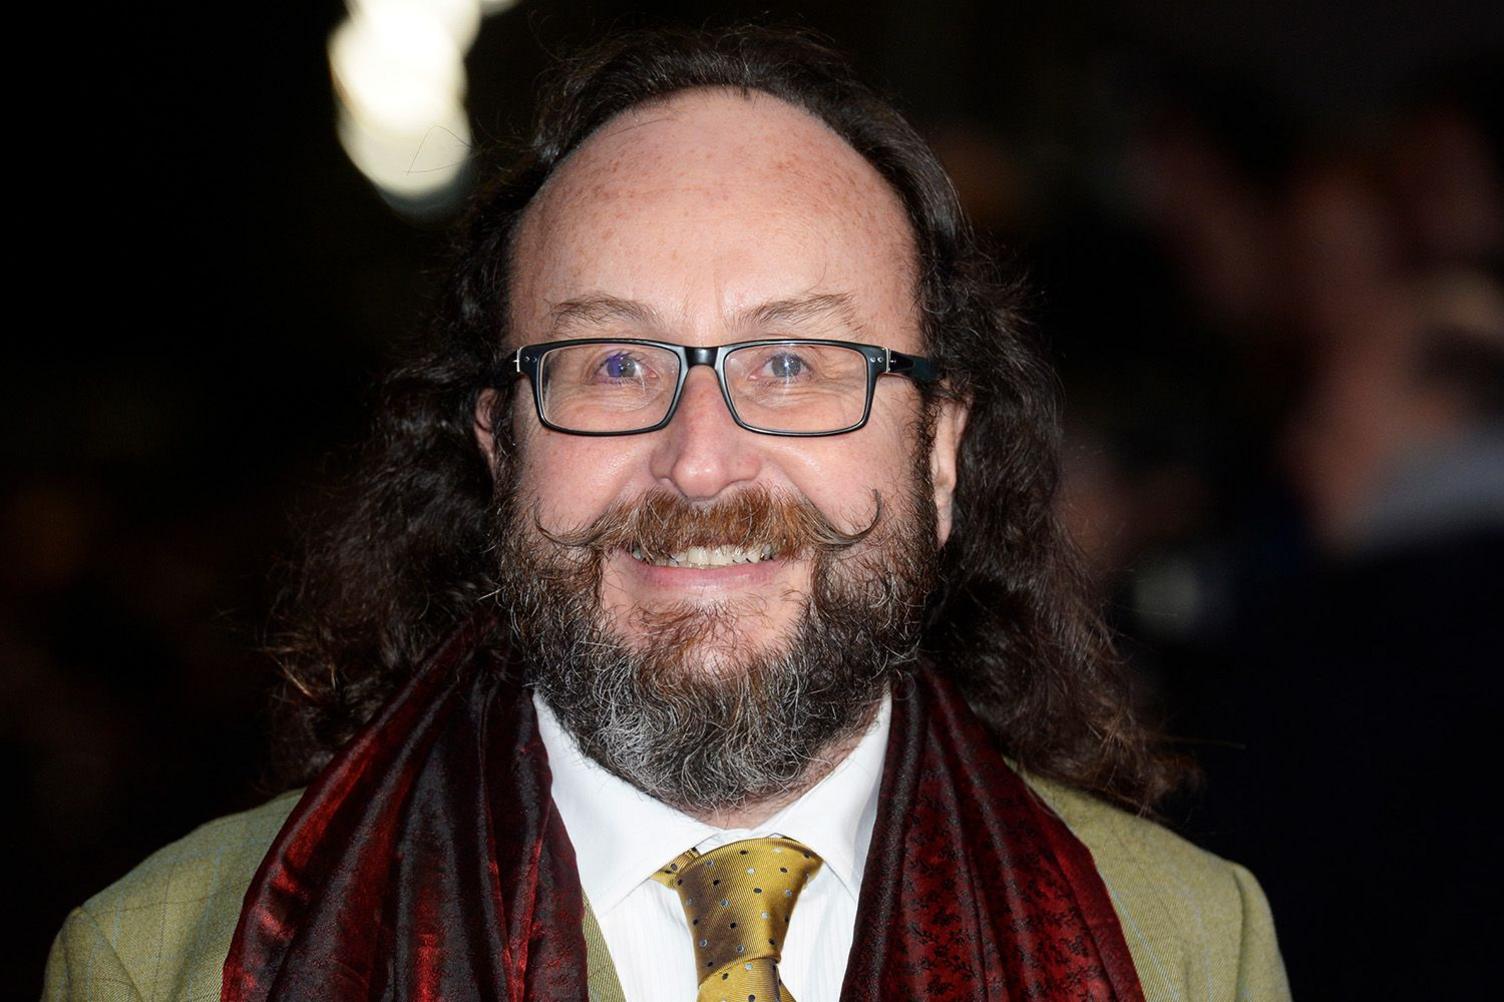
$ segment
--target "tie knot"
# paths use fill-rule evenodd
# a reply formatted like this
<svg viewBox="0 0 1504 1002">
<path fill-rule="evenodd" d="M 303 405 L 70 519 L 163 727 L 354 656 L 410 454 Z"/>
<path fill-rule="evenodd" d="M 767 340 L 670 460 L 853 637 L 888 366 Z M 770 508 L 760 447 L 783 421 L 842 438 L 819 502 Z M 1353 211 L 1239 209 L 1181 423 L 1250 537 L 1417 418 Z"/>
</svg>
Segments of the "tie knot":
<svg viewBox="0 0 1504 1002">
<path fill-rule="evenodd" d="M 654 876 L 657 881 L 673 889 L 690 886 L 700 880 L 708 878 L 711 886 L 722 886 L 734 881 L 751 885 L 757 894 L 756 886 L 763 883 L 777 884 L 779 891 L 792 890 L 788 897 L 797 897 L 800 889 L 822 864 L 822 860 L 806 846 L 792 839 L 776 836 L 742 840 L 702 853 L 692 848 L 675 858 Z"/>
<path fill-rule="evenodd" d="M 678 892 L 694 942 L 697 969 L 701 982 L 746 978 L 760 963 L 771 972 L 778 960 L 795 903 L 804 886 L 821 865 L 822 860 L 807 847 L 791 839 L 776 837 L 738 841 L 701 854 L 692 849 L 674 860 L 656 874 L 655 879 Z M 757 998 L 777 999 L 777 995 L 761 995 Z"/>
</svg>

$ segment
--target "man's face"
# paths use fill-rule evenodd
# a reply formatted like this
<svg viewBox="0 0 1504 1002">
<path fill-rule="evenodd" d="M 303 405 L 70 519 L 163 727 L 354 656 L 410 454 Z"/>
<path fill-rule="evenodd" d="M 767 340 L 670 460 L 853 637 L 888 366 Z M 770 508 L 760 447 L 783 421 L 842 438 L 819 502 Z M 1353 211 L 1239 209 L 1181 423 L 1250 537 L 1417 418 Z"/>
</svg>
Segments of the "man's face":
<svg viewBox="0 0 1504 1002">
<path fill-rule="evenodd" d="M 699 346 L 779 336 L 850 340 L 921 354 L 913 241 L 907 217 L 896 195 L 866 161 L 816 119 L 773 98 L 697 90 L 609 122 L 562 165 L 525 214 L 513 251 L 511 345 L 579 338 L 646 338 Z M 868 423 L 856 432 L 814 439 L 761 435 L 736 426 L 709 368 L 690 369 L 677 412 L 667 428 L 647 434 L 592 438 L 555 432 L 540 425 L 529 388 L 519 385 L 511 415 L 514 448 L 505 495 L 512 556 L 547 577 L 555 537 L 597 528 L 609 514 L 658 510 L 717 512 L 723 526 L 738 501 L 788 514 L 802 508 L 834 534 L 875 530 L 829 559 L 808 549 L 758 561 L 711 567 L 666 566 L 634 556 L 632 545 L 612 545 L 571 588 L 597 587 L 576 609 L 626 650 L 663 650 L 671 634 L 671 669 L 697 684 L 721 678 L 734 689 L 746 665 L 811 640 L 813 596 L 845 583 L 844 612 L 827 619 L 859 621 L 862 605 L 897 578 L 924 578 L 902 555 L 916 549 L 923 564 L 948 534 L 956 443 L 963 419 L 960 409 L 942 406 L 924 454 L 919 390 L 902 377 L 879 378 Z M 830 647 L 850 640 L 829 622 L 818 625 Z M 482 445 L 491 454 L 483 400 L 477 424 Z M 916 596 L 905 595 L 910 620 Z"/>
<path fill-rule="evenodd" d="M 837 338 L 920 353 L 913 244 L 906 216 L 895 194 L 865 160 L 814 118 L 773 98 L 696 91 L 610 122 L 561 167 L 528 211 L 513 252 L 513 344 L 579 337 L 638 337 L 703 346 L 767 336 Z M 857 432 L 825 438 L 783 438 L 751 433 L 735 425 L 709 369 L 697 366 L 689 374 L 677 414 L 666 429 L 643 435 L 595 438 L 556 433 L 540 426 L 527 387 L 518 387 L 512 418 L 518 451 L 517 490 L 535 502 L 538 522 L 549 531 L 584 527 L 614 503 L 634 503 L 655 489 L 707 505 L 754 486 L 807 499 L 839 526 L 857 529 L 873 520 L 875 496 L 891 505 L 903 498 L 912 481 L 920 406 L 917 388 L 902 378 L 879 379 L 869 423 Z M 667 605 L 731 603 L 748 612 L 738 630 L 743 642 L 762 646 L 787 633 L 811 587 L 809 560 L 775 560 L 710 569 L 653 567 L 621 549 L 602 567 L 602 605 L 625 637 L 640 627 L 639 611 Z M 932 473 L 943 535 L 947 530 L 955 436 L 944 419 L 937 433 L 937 463 Z M 760 321 L 773 305 L 817 305 Z M 633 319 L 618 307 L 629 304 L 642 315 Z"/>
</svg>

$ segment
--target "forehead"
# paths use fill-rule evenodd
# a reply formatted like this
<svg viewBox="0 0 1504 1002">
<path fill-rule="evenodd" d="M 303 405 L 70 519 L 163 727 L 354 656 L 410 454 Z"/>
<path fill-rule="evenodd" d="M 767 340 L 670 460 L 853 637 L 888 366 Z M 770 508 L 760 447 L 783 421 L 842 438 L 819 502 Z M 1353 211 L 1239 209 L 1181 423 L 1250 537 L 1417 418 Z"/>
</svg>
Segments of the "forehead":
<svg viewBox="0 0 1504 1002">
<path fill-rule="evenodd" d="M 667 101 L 624 113 L 601 128 L 558 169 L 526 212 L 512 253 L 512 325 L 521 341 L 547 336 L 550 317 L 565 302 L 600 296 L 639 301 L 669 326 L 676 340 L 712 342 L 727 339 L 729 319 L 775 302 L 832 294 L 850 302 L 859 332 L 894 348 L 917 349 L 916 258 L 909 220 L 895 192 L 867 161 L 825 125 L 807 113 L 768 95 L 710 90 L 686 92 Z"/>
</svg>

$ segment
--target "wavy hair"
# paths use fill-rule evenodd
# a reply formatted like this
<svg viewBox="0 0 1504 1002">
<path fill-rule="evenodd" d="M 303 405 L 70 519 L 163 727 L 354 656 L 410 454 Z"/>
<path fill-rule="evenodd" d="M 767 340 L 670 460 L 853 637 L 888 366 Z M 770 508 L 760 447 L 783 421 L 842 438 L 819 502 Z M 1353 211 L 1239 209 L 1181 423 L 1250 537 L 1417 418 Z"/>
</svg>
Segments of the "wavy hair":
<svg viewBox="0 0 1504 1002">
<path fill-rule="evenodd" d="M 1182 769 L 1134 714 L 1128 679 L 1070 545 L 1052 511 L 1058 477 L 1058 393 L 1054 376 L 1017 318 L 1015 285 L 1003 280 L 967 225 L 952 185 L 932 151 L 894 106 L 858 80 L 846 59 L 809 33 L 741 26 L 725 30 L 657 30 L 620 36 L 564 61 L 543 90 L 532 138 L 471 200 L 435 323 L 383 385 L 375 434 L 343 497 L 316 531 L 274 611 L 271 647 L 285 674 L 275 744 L 285 780 L 296 781 L 315 773 L 436 645 L 496 591 L 489 535 L 494 481 L 471 431 L 478 397 L 502 368 L 508 325 L 509 250 L 520 217 L 552 172 L 600 126 L 624 112 L 693 88 L 726 88 L 772 95 L 819 118 L 872 164 L 901 197 L 916 238 L 923 337 L 946 379 L 934 392 L 966 401 L 970 415 L 960 447 L 953 531 L 940 556 L 940 584 L 929 600 L 921 648 L 930 665 L 954 678 L 1003 751 L 1021 766 L 1145 811 L 1176 785 Z M 492 413 L 502 443 L 511 390 L 503 390 Z"/>
</svg>

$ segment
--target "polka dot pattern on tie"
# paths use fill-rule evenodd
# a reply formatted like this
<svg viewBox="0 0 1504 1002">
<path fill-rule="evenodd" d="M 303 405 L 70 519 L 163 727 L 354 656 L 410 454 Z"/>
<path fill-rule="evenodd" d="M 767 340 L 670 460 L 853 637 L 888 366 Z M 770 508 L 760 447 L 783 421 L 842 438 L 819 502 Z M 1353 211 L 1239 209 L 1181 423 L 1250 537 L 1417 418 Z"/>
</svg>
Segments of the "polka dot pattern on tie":
<svg viewBox="0 0 1504 1002">
<path fill-rule="evenodd" d="M 800 843 L 787 838 L 760 838 L 733 843 L 701 854 L 692 849 L 666 865 L 654 878 L 677 892 L 694 933 L 695 962 L 701 978 L 697 1002 L 757 1002 L 795 1002 L 782 985 L 777 970 L 783 940 L 800 891 L 821 865 L 821 859 Z M 783 903 L 775 910 L 762 902 L 771 895 Z M 699 906 L 707 900 L 713 904 L 709 909 Z"/>
</svg>

